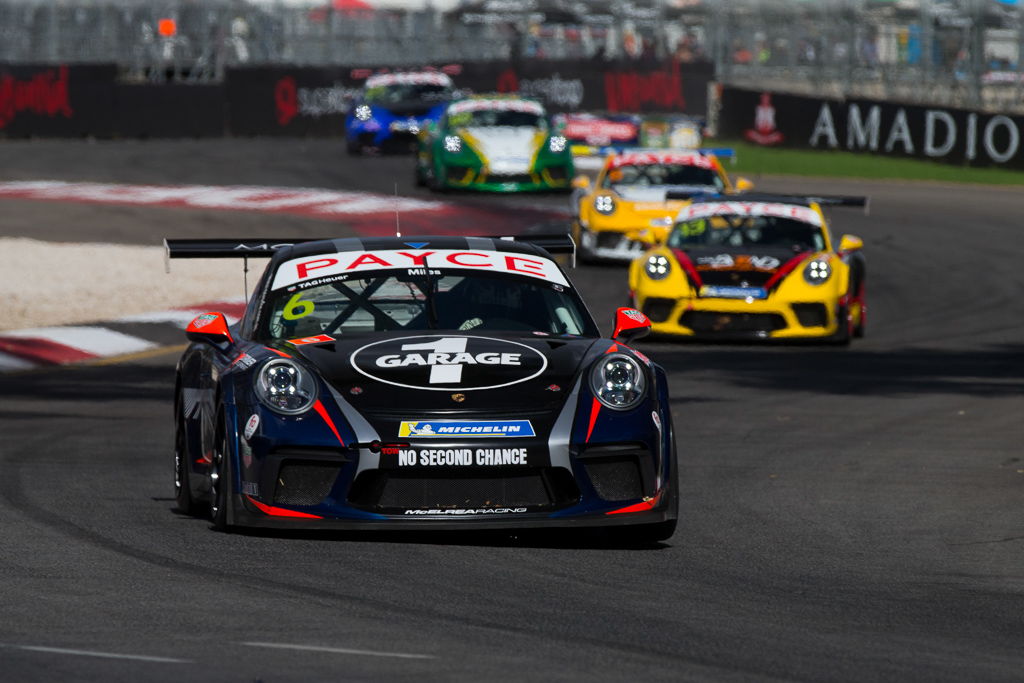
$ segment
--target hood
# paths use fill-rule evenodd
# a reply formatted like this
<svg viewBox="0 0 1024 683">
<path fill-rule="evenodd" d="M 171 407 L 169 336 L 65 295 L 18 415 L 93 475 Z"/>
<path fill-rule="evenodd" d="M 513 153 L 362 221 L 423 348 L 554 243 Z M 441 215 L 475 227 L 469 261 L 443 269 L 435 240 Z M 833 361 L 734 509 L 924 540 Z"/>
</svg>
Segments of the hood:
<svg viewBox="0 0 1024 683">
<path fill-rule="evenodd" d="M 668 203 L 680 206 L 687 201 L 687 197 L 704 193 L 718 191 L 712 186 L 697 185 L 691 186 L 668 186 L 642 187 L 623 185 L 614 185 L 614 191 L 627 201 L 664 204 Z M 666 198 L 668 192 L 672 192 L 674 196 L 669 202 Z"/>
<path fill-rule="evenodd" d="M 524 174 L 530 171 L 531 164 L 539 147 L 546 138 L 546 133 L 538 128 L 528 127 L 489 126 L 485 127 L 468 127 L 459 130 L 459 134 L 467 140 L 482 157 L 492 173 L 501 174 Z"/>
<path fill-rule="evenodd" d="M 323 379 L 365 416 L 400 416 L 404 419 L 420 419 L 441 414 L 471 415 L 476 414 L 493 415 L 558 410 L 571 390 L 580 368 L 595 340 L 528 335 L 443 333 L 380 337 L 376 334 L 295 346 L 286 343 L 280 348 L 299 355 L 318 368 Z"/>
<path fill-rule="evenodd" d="M 431 110 L 437 106 L 437 103 L 431 103 L 419 101 L 408 101 L 385 105 L 375 105 L 375 107 L 387 112 L 396 117 L 422 117 L 427 115 Z"/>
<path fill-rule="evenodd" d="M 704 284 L 711 285 L 738 286 L 761 286 L 766 284 L 781 270 L 810 256 L 813 252 L 795 252 L 789 247 L 748 245 L 743 247 L 733 247 L 721 246 L 693 248 L 684 252 L 691 262 Z"/>
</svg>

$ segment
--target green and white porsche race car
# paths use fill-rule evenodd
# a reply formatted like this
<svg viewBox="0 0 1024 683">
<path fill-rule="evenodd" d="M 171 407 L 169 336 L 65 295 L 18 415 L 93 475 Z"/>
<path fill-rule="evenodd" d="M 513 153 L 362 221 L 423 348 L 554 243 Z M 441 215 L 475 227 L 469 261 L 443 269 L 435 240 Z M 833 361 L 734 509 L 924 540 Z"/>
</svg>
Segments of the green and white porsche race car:
<svg viewBox="0 0 1024 683">
<path fill-rule="evenodd" d="M 419 135 L 416 174 L 417 185 L 426 185 L 435 190 L 466 189 L 497 192 L 570 191 L 574 170 L 572 155 L 566 138 L 553 131 L 543 106 L 538 101 L 509 96 L 485 96 L 459 100 L 450 104 L 438 123 L 423 130 Z"/>
</svg>

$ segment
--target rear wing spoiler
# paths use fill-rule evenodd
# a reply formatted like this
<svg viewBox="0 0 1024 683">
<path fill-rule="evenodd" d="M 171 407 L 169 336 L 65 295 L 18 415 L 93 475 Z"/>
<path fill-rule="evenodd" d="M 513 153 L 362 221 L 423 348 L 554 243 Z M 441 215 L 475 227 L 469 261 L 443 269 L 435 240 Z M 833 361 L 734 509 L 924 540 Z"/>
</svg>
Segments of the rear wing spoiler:
<svg viewBox="0 0 1024 683">
<path fill-rule="evenodd" d="M 606 156 L 610 154 L 643 153 L 688 152 L 692 152 L 707 156 L 712 155 L 721 159 L 729 159 L 735 163 L 737 154 L 733 148 L 714 148 L 710 147 L 692 148 L 654 148 L 624 145 L 593 146 L 583 145 L 572 145 L 572 151 L 574 155 L 583 156 Z"/>
<path fill-rule="evenodd" d="M 297 244 L 317 240 L 312 238 L 256 239 L 214 239 L 164 239 L 164 245 L 167 258 L 234 258 L 267 257 L 272 256 L 277 250 Z"/>
<path fill-rule="evenodd" d="M 298 244 L 316 241 L 322 241 L 328 238 L 293 238 L 271 239 L 267 238 L 245 239 L 228 239 L 213 238 L 209 239 L 164 239 L 166 258 L 234 258 L 269 257 L 274 255 L 278 250 Z M 532 244 L 552 254 L 575 254 L 575 244 L 570 235 L 564 231 L 542 232 L 497 237 L 502 240 Z"/>
<path fill-rule="evenodd" d="M 669 191 L 666 195 L 666 199 L 692 199 L 696 201 L 708 200 L 772 202 L 784 203 L 788 202 L 805 205 L 816 203 L 823 207 L 845 207 L 862 208 L 865 215 L 869 214 L 870 206 L 870 196 L 824 195 L 808 195 L 786 194 L 742 193 L 726 195 L 712 194 L 694 194 Z"/>
<path fill-rule="evenodd" d="M 823 207 L 843 207 L 862 208 L 865 215 L 869 214 L 870 208 L 870 197 L 866 196 L 826 195 L 777 195 L 781 198 L 787 198 L 806 203 L 816 203 Z"/>
</svg>

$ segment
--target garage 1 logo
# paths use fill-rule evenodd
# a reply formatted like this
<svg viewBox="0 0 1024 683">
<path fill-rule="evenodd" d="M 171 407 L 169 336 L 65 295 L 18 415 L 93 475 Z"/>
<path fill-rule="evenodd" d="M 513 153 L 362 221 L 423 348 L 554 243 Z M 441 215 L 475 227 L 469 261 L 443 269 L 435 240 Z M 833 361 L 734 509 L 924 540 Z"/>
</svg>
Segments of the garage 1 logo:
<svg viewBox="0 0 1024 683">
<path fill-rule="evenodd" d="M 523 382 L 540 375 L 546 368 L 547 360 L 543 354 L 524 344 L 495 338 L 467 336 L 433 337 L 417 336 L 376 342 L 362 347 L 353 353 L 351 362 L 356 371 L 375 380 L 396 386 L 440 391 L 493 389 Z"/>
</svg>

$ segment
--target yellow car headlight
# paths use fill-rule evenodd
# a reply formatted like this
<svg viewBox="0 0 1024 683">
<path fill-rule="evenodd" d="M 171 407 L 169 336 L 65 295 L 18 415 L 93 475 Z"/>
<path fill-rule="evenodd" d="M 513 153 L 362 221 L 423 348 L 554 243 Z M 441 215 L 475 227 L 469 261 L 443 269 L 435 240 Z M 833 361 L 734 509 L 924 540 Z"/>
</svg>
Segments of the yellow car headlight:
<svg viewBox="0 0 1024 683">
<path fill-rule="evenodd" d="M 616 203 L 614 197 L 607 195 L 600 195 L 595 198 L 594 203 L 594 207 L 597 212 L 606 215 L 610 215 L 614 213 L 616 209 Z"/>
<path fill-rule="evenodd" d="M 803 277 L 808 284 L 815 285 L 820 285 L 826 282 L 830 278 L 832 271 L 830 264 L 824 260 L 818 260 L 816 259 L 809 262 L 805 267 L 803 273 Z"/>
</svg>

